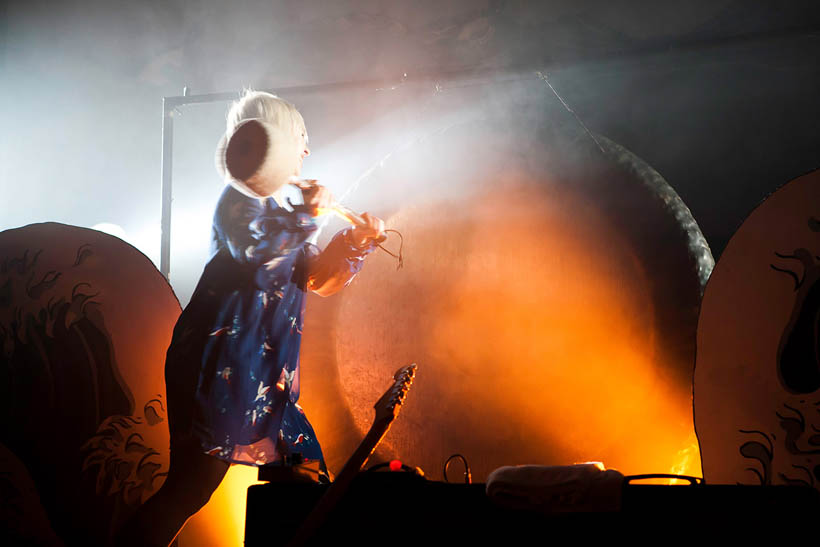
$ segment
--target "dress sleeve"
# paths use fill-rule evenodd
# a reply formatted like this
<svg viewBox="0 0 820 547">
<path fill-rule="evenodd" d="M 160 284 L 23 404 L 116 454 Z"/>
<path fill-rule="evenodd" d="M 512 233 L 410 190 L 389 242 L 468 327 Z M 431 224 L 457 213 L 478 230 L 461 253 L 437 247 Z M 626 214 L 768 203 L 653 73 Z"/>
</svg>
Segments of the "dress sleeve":
<svg viewBox="0 0 820 547">
<path fill-rule="evenodd" d="M 316 246 L 309 244 L 306 250 L 308 265 L 308 288 L 321 296 L 329 296 L 337 292 L 349 284 L 362 267 L 366 256 L 378 246 L 372 242 L 364 248 L 360 248 L 354 245 L 351 238 L 352 228 L 346 228 L 336 234 L 324 250 L 320 253 Z"/>
<path fill-rule="evenodd" d="M 306 212 L 298 211 L 290 212 L 283 209 L 272 207 L 270 200 L 261 200 L 248 197 L 234 191 L 223 197 L 217 209 L 214 221 L 217 237 L 237 262 L 254 267 L 266 266 L 270 268 L 274 262 L 302 248 L 306 240 L 316 228 L 314 221 Z"/>
</svg>

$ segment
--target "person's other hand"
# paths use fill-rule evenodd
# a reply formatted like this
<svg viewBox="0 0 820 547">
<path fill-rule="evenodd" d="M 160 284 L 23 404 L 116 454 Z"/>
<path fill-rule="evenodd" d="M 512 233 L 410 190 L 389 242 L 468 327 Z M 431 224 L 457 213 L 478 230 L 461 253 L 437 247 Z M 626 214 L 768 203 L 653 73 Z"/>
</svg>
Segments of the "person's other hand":
<svg viewBox="0 0 820 547">
<path fill-rule="evenodd" d="M 360 215 L 367 225 L 357 225 L 353 227 L 351 237 L 355 246 L 362 248 L 372 241 L 381 242 L 386 238 L 385 233 L 385 225 L 383 220 L 366 212 Z"/>
<path fill-rule="evenodd" d="M 302 192 L 304 203 L 311 215 L 315 217 L 326 212 L 333 207 L 335 200 L 331 192 L 325 187 L 317 183 L 317 180 L 305 180 L 299 182 L 298 186 Z"/>
</svg>

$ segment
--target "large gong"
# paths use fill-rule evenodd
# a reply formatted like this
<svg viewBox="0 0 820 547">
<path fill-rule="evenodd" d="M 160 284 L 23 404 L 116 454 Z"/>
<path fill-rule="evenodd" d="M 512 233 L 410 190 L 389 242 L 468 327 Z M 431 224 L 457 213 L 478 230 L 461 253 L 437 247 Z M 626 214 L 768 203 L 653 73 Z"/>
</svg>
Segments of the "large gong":
<svg viewBox="0 0 820 547">
<path fill-rule="evenodd" d="M 592 138 L 575 125 L 535 111 L 526 116 L 488 113 L 432 133 L 389 157 L 366 182 L 365 194 L 379 197 L 350 203 L 386 217 L 388 225 L 404 235 L 405 268 L 383 252 L 374 253 L 355 282 L 336 297 L 309 300 L 303 347 L 303 401 L 320 435 L 330 467 L 338 469 L 370 426 L 373 406 L 396 368 L 417 361 L 420 370 L 404 409 L 385 441 L 381 457 L 397 456 L 440 480 L 443 462 L 455 452 L 466 456 L 478 481 L 500 465 L 536 463 L 551 465 L 596 460 L 628 473 L 683 471 L 700 474 L 690 408 L 695 329 L 702 285 L 712 268 L 711 254 L 687 208 L 662 177 L 631 153 L 603 137 Z M 394 234 L 387 244 L 395 250 L 399 242 Z"/>
</svg>

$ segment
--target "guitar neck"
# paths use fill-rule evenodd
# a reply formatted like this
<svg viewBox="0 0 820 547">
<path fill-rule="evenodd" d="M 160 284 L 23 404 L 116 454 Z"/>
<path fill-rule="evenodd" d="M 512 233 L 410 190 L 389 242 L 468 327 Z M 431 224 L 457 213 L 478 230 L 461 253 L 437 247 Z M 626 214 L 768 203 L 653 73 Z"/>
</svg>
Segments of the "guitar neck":
<svg viewBox="0 0 820 547">
<path fill-rule="evenodd" d="M 325 521 L 329 513 L 337 504 L 361 469 L 365 464 L 389 429 L 390 423 L 385 426 L 373 425 L 356 450 L 308 516 L 289 545 L 293 547 L 305 545 L 315 532 Z"/>
<path fill-rule="evenodd" d="M 374 424 L 370 429 L 356 450 L 335 479 L 327 493 L 329 493 L 338 484 L 340 489 L 346 488 L 365 464 L 385 435 L 389 429 L 389 424 L 385 427 L 378 427 Z"/>
<path fill-rule="evenodd" d="M 374 407 L 376 411 L 376 417 L 373 424 L 367 434 L 331 485 L 302 524 L 289 544 L 292 547 L 305 545 L 326 520 L 328 515 L 337 504 L 387 432 L 400 409 L 407 391 L 412 383 L 418 365 L 414 363 L 398 370 L 394 375 L 394 384 L 379 400 Z"/>
</svg>

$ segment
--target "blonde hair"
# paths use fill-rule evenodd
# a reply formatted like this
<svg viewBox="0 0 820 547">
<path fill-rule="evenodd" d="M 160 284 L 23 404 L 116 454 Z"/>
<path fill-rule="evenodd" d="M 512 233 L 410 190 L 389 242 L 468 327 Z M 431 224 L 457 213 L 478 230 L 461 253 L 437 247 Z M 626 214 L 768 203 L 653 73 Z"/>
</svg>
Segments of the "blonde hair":
<svg viewBox="0 0 820 547">
<path fill-rule="evenodd" d="M 293 104 L 273 94 L 247 88 L 240 99 L 233 103 L 227 114 L 227 134 L 232 134 L 235 129 L 244 119 L 260 119 L 284 131 L 292 133 L 294 137 L 304 136 L 307 143 L 307 133 L 304 120 L 302 116 Z"/>
</svg>

